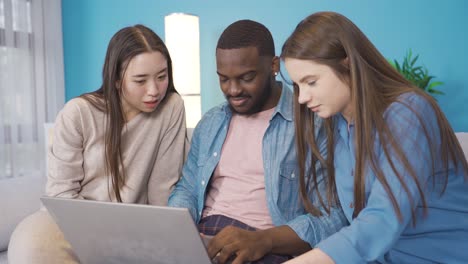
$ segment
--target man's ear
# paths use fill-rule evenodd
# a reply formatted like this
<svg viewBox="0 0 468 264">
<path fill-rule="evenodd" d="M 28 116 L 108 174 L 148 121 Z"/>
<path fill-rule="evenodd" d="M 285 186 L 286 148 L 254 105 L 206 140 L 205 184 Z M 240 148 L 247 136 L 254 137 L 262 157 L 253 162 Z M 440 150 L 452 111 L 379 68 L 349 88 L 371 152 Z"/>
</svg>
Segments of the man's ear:
<svg viewBox="0 0 468 264">
<path fill-rule="evenodd" d="M 272 60 L 272 68 L 271 68 L 273 73 L 274 73 L 275 77 L 277 75 L 280 69 L 280 60 L 278 56 L 274 56 Z"/>
</svg>

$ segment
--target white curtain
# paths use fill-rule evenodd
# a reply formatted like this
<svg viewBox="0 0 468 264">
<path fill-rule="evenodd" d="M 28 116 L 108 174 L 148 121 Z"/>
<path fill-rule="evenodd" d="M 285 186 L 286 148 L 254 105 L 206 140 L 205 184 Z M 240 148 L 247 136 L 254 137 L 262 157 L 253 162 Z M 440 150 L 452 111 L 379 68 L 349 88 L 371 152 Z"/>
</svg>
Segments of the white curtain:
<svg viewBox="0 0 468 264">
<path fill-rule="evenodd" d="M 45 175 L 44 126 L 45 122 L 53 122 L 58 111 L 63 107 L 64 100 L 63 46 L 62 41 L 61 0 L 0 0 L 0 179 L 26 176 Z"/>
</svg>

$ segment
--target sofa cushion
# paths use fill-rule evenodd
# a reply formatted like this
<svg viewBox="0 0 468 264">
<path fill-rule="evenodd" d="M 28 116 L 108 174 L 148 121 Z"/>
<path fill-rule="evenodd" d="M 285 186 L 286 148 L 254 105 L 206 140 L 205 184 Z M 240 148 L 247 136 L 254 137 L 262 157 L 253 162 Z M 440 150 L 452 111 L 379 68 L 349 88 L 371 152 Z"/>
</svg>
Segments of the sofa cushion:
<svg viewBox="0 0 468 264">
<path fill-rule="evenodd" d="M 0 252 L 7 249 L 10 237 L 17 224 L 28 215 L 36 211 L 40 208 L 40 197 L 44 192 L 46 178 L 37 176 L 24 176 L 26 177 L 10 178 L 0 180 L 0 241 Z"/>
</svg>

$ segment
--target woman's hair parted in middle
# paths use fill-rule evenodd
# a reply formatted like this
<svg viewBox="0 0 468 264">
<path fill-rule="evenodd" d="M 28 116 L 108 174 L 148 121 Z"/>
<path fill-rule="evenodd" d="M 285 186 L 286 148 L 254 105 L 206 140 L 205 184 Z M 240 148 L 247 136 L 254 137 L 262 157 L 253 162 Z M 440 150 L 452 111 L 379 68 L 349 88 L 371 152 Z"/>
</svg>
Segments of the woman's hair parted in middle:
<svg viewBox="0 0 468 264">
<path fill-rule="evenodd" d="M 136 25 L 123 28 L 116 33 L 111 39 L 108 46 L 102 73 L 103 82 L 100 88 L 93 92 L 81 95 L 81 97 L 88 101 L 95 107 L 106 113 L 105 147 L 106 165 L 106 170 L 111 176 L 113 190 L 117 201 L 122 202 L 120 191 L 121 187 L 125 184 L 125 169 L 122 162 L 121 143 L 121 135 L 123 127 L 126 121 L 123 113 L 121 101 L 122 93 L 122 84 L 128 64 L 137 55 L 148 52 L 160 52 L 165 58 L 167 62 L 168 84 L 166 98 L 167 94 L 176 92 L 173 81 L 172 66 L 172 61 L 168 49 L 162 40 L 157 34 L 147 27 L 142 25 Z"/>
</svg>

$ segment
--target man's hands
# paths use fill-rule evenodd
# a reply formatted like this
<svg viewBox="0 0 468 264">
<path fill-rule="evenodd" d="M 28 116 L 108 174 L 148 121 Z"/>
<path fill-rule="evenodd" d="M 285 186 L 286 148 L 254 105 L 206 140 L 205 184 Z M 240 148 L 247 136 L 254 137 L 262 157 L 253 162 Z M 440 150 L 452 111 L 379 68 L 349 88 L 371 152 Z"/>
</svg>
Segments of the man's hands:
<svg viewBox="0 0 468 264">
<path fill-rule="evenodd" d="M 222 230 L 213 238 L 211 240 L 208 245 L 208 253 L 211 259 L 216 259 L 216 263 L 223 264 L 229 260 L 233 260 L 232 264 L 241 264 L 247 261 L 256 261 L 272 251 L 272 241 L 267 232 L 263 231 L 248 231 L 232 226 L 228 226 Z"/>
<path fill-rule="evenodd" d="M 284 225 L 264 230 L 254 231 L 249 231 L 231 226 L 226 227 L 219 232 L 208 244 L 208 253 L 211 259 L 215 259 L 217 263 L 222 264 L 231 259 L 233 264 L 241 264 L 245 262 L 254 261 L 259 259 L 268 254 L 293 255 L 298 255 L 311 250 L 309 244 L 299 238 L 297 234 L 288 226 Z"/>
</svg>

